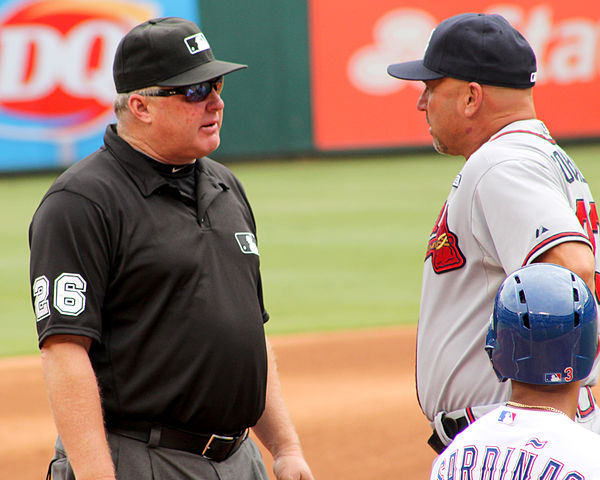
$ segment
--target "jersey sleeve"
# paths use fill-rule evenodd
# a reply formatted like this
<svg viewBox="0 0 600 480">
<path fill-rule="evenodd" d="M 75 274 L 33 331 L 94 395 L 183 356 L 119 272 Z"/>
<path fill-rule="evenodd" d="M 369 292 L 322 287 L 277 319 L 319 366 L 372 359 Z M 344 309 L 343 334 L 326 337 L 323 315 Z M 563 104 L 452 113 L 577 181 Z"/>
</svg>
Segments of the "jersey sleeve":
<svg viewBox="0 0 600 480">
<path fill-rule="evenodd" d="M 58 334 L 82 335 L 100 341 L 102 333 L 101 308 L 109 275 L 109 247 L 110 241 L 104 215 L 99 207 L 80 195 L 63 190 L 47 195 L 34 215 L 29 229 L 30 255 L 30 274 L 32 302 L 37 322 L 38 339 L 40 348 L 47 337 Z"/>
<path fill-rule="evenodd" d="M 473 234 L 481 244 L 492 250 L 485 254 L 496 258 L 505 271 L 510 272 L 532 261 L 542 253 L 560 243 L 568 241 L 577 241 L 586 242 L 591 245 L 559 180 L 554 176 L 552 171 L 535 162 L 514 161 L 502 162 L 489 169 L 481 178 L 475 190 L 472 210 L 473 226 Z"/>
</svg>

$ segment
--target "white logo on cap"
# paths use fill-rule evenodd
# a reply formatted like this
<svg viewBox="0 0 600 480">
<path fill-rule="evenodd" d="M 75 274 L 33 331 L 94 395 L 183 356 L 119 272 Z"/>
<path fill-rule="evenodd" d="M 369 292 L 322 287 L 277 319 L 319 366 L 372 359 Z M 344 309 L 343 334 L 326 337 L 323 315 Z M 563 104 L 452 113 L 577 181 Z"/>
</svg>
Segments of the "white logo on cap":
<svg viewBox="0 0 600 480">
<path fill-rule="evenodd" d="M 425 52 L 423 53 L 426 53 L 429 47 L 429 45 L 431 41 L 433 35 L 436 29 L 434 27 L 431 32 L 425 48 Z"/>
<path fill-rule="evenodd" d="M 209 43 L 203 33 L 198 33 L 191 36 L 185 38 L 184 41 L 188 49 L 191 54 L 196 54 L 202 51 L 210 49 Z"/>
<path fill-rule="evenodd" d="M 532 83 L 536 82 L 537 72 L 532 72 L 530 78 L 530 82 Z"/>
</svg>

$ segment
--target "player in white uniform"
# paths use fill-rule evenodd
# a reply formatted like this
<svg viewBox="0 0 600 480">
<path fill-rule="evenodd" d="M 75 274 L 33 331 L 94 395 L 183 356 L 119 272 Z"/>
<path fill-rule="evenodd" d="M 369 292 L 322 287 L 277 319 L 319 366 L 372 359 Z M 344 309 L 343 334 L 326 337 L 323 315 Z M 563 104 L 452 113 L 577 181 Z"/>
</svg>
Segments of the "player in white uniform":
<svg viewBox="0 0 600 480">
<path fill-rule="evenodd" d="M 572 421 L 576 411 L 580 379 L 587 376 L 593 364 L 598 345 L 596 303 L 585 282 L 568 270 L 556 265 L 536 264 L 519 269 L 509 276 L 501 287 L 496 300 L 486 348 L 499 379 L 504 381 L 510 378 L 514 386 L 510 401 L 482 417 L 457 436 L 444 452 L 434 461 L 430 480 L 469 479 L 475 480 L 494 479 L 587 480 L 600 479 L 600 463 L 597 457 L 600 450 L 600 437 Z"/>
<path fill-rule="evenodd" d="M 594 201 L 585 178 L 567 154 L 557 145 L 542 122 L 536 119 L 532 93 L 536 71 L 535 55 L 526 40 L 500 15 L 462 14 L 443 21 L 433 32 L 423 60 L 390 65 L 387 72 L 398 78 L 425 81 L 425 87 L 416 107 L 425 112 L 436 149 L 441 153 L 463 156 L 468 160 L 455 180 L 430 237 L 424 269 L 417 346 L 417 391 L 421 408 L 435 429 L 429 444 L 439 453 L 456 432 L 510 396 L 510 385 L 498 384 L 482 349 L 495 293 L 506 275 L 520 267 L 535 262 L 545 262 L 563 265 L 580 275 L 593 291 L 600 258 L 595 248 L 598 241 L 598 218 Z M 589 389 L 582 389 L 579 420 L 600 431 L 599 414 Z M 595 369 L 585 384 L 594 384 L 598 373 Z"/>
</svg>

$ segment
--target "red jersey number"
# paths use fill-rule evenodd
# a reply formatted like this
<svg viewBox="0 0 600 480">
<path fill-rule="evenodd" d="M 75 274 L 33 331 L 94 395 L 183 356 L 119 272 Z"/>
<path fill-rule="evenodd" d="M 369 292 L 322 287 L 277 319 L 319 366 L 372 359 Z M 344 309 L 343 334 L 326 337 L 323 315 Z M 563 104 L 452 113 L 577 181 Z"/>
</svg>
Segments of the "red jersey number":
<svg viewBox="0 0 600 480">
<path fill-rule="evenodd" d="M 590 202 L 589 212 L 586 210 L 585 201 L 581 199 L 576 201 L 576 214 L 579 221 L 583 228 L 587 231 L 588 237 L 592 245 L 594 254 L 596 254 L 596 236 L 599 231 L 599 220 L 595 202 Z M 596 271 L 595 274 L 595 279 L 596 297 L 600 302 L 600 273 Z"/>
</svg>

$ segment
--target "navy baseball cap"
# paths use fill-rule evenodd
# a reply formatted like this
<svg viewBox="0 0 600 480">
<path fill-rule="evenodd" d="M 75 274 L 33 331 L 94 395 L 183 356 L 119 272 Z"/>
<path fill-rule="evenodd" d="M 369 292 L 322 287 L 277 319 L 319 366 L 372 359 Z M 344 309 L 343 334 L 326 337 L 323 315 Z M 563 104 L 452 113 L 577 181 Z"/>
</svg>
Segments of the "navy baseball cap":
<svg viewBox="0 0 600 480">
<path fill-rule="evenodd" d="M 124 93 L 152 86 L 163 86 L 174 87 L 190 85 L 212 79 L 247 67 L 246 65 L 216 60 L 206 38 L 196 23 L 182 18 L 174 17 L 164 17 L 149 20 L 135 27 L 122 38 L 116 50 L 113 66 L 113 76 L 117 93 Z"/>
<path fill-rule="evenodd" d="M 518 88 L 529 88 L 535 86 L 536 72 L 536 58 L 532 48 L 524 37 L 502 16 L 495 14 L 463 13 L 449 18 L 441 22 L 433 31 L 422 60 L 412 61 L 389 65 L 386 71 L 392 76 L 400 79 L 425 81 L 448 77 L 495 86 Z"/>
</svg>

